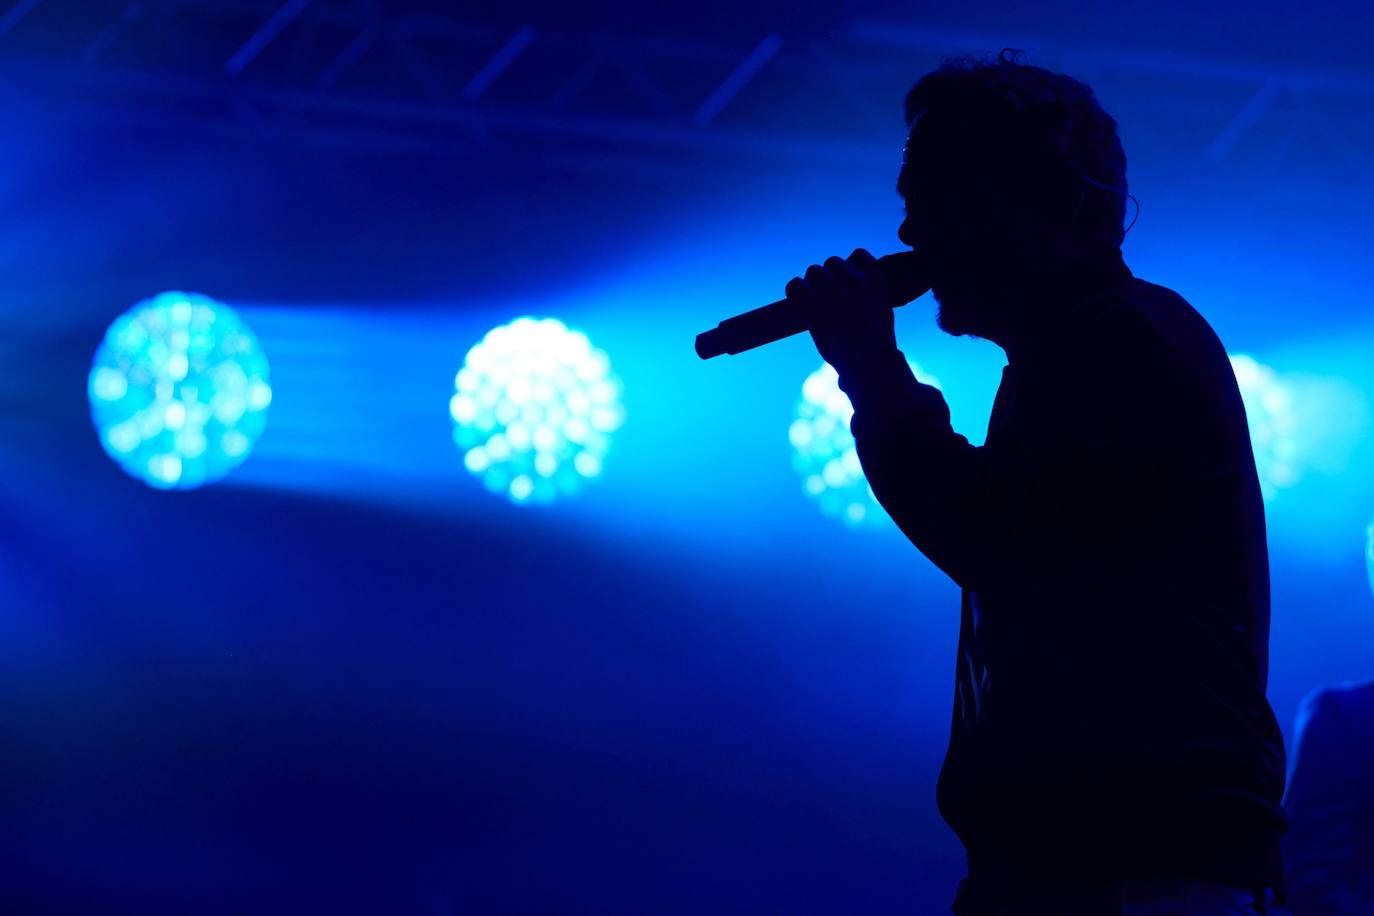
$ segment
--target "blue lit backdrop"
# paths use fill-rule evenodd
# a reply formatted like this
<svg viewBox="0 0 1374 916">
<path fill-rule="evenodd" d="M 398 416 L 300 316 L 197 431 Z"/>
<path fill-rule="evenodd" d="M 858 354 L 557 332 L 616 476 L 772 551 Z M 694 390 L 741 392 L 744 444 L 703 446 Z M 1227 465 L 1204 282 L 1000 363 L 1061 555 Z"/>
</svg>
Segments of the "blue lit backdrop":
<svg viewBox="0 0 1374 916">
<path fill-rule="evenodd" d="M 1374 521 L 1371 521 L 1366 533 L 1366 565 L 1371 591 L 1374 591 Z"/>
<path fill-rule="evenodd" d="M 794 169 L 772 159 L 732 169 L 705 153 L 675 183 L 622 176 L 618 158 L 596 179 L 556 172 L 559 154 L 538 163 L 481 162 L 483 182 L 455 181 L 453 158 L 290 150 L 257 130 L 239 147 L 200 132 L 103 126 L 30 156 L 34 132 L 12 124 L 23 169 L 6 173 L 16 227 L 9 252 L 0 500 L 5 500 L 0 696 L 8 697 L 6 758 L 17 787 L 6 822 L 22 840 L 9 877 L 63 897 L 62 911 L 178 911 L 189 898 L 225 914 L 266 898 L 298 910 L 468 910 L 942 912 L 965 861 L 930 799 L 948 728 L 949 661 L 957 633 L 958 592 L 900 536 L 854 537 L 805 498 L 783 439 L 816 351 L 804 337 L 708 364 L 694 358 L 691 337 L 723 317 L 780 297 L 785 280 L 808 264 L 867 243 L 876 254 L 897 248 L 891 167 Z M 1360 248 L 1372 199 L 1366 182 L 1199 161 L 1198 150 L 1163 143 L 1122 119 L 1141 216 L 1125 247 L 1133 271 L 1185 294 L 1233 349 L 1272 367 L 1292 394 L 1300 477 L 1267 502 L 1274 592 L 1270 695 L 1286 729 L 1300 697 L 1317 684 L 1374 671 L 1374 613 L 1366 551 L 1374 478 L 1365 394 L 1374 390 L 1373 269 Z M 219 292 L 251 326 L 272 363 L 270 425 L 246 462 L 216 486 L 173 500 L 122 479 L 92 435 L 86 382 L 93 343 L 121 303 L 190 284 Z M 461 356 L 491 328 L 524 313 L 558 316 L 612 356 L 629 416 L 594 492 L 536 516 L 489 496 L 455 450 L 449 405 Z M 899 342 L 940 378 L 959 432 L 980 439 L 1003 358 L 994 346 L 937 332 L 928 296 L 899 312 Z M 1179 94 L 1200 139 L 1235 115 L 1234 107 Z M 1269 121 L 1302 149 L 1327 142 L 1286 113 Z M 885 119 L 900 120 L 901 64 Z M 1210 34 L 1230 48 L 1235 21 Z"/>
</svg>

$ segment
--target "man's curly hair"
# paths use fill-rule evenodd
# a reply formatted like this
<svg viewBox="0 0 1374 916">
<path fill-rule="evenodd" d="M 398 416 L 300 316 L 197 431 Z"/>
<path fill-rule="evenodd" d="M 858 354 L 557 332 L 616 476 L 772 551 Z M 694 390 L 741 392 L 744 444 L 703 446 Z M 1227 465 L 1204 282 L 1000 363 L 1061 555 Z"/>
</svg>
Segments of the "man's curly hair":
<svg viewBox="0 0 1374 916">
<path fill-rule="evenodd" d="M 1117 132 L 1117 122 L 1101 107 L 1089 86 L 1068 76 L 1025 64 L 1023 52 L 1005 48 L 994 60 L 964 57 L 949 59 L 919 79 L 905 96 L 904 111 L 908 129 L 929 116 L 945 125 L 955 124 L 966 140 L 985 144 L 992 159 L 1021 177 L 1056 187 L 1074 187 L 1076 214 L 1092 237 L 1119 248 L 1124 237 L 1123 224 L 1127 191 L 1125 154 Z M 1071 185 L 1059 180 L 1069 174 Z"/>
</svg>

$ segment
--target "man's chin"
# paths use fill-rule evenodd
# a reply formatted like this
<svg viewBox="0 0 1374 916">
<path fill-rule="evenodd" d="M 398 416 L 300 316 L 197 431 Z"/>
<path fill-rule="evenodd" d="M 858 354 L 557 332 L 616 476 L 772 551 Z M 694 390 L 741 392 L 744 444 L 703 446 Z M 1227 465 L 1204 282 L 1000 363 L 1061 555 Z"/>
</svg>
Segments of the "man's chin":
<svg viewBox="0 0 1374 916">
<path fill-rule="evenodd" d="M 938 327 L 944 332 L 954 336 L 977 335 L 977 324 L 975 311 L 956 297 L 943 296 L 936 290 L 935 295 L 938 306 L 936 321 Z"/>
</svg>

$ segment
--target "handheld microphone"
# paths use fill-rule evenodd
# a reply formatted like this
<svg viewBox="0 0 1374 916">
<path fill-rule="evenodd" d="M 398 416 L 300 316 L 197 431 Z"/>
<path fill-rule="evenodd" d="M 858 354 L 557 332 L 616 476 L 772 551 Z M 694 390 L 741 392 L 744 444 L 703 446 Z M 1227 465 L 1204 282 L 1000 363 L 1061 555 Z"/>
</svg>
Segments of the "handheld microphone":
<svg viewBox="0 0 1374 916">
<path fill-rule="evenodd" d="M 794 313 L 787 300 L 783 299 L 722 321 L 716 327 L 697 336 L 695 342 L 696 353 L 702 360 L 725 354 L 734 355 L 808 330 L 807 323 Z M 923 295 L 931 287 L 917 251 L 906 251 L 877 258 L 880 275 L 885 282 L 892 307 L 899 307 Z"/>
</svg>

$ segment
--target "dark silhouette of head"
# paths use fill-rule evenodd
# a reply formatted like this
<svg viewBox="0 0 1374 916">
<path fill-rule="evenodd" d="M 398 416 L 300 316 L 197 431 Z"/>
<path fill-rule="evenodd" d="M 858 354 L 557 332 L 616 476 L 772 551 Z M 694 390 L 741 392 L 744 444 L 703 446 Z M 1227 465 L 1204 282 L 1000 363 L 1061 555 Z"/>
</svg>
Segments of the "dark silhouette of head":
<svg viewBox="0 0 1374 916">
<path fill-rule="evenodd" d="M 1114 119 L 1102 109 L 1088 86 L 1068 76 L 1021 63 L 1022 53 L 1004 50 L 995 60 L 954 59 L 920 78 L 905 97 L 905 115 L 910 130 L 897 186 L 907 211 L 898 233 L 903 242 L 926 255 L 940 308 L 939 325 L 950 334 L 975 334 L 1000 342 L 1020 324 L 1034 319 L 1032 300 L 1066 285 L 1065 281 L 1089 266 L 1119 256 L 1126 195 L 1125 157 Z"/>
</svg>

